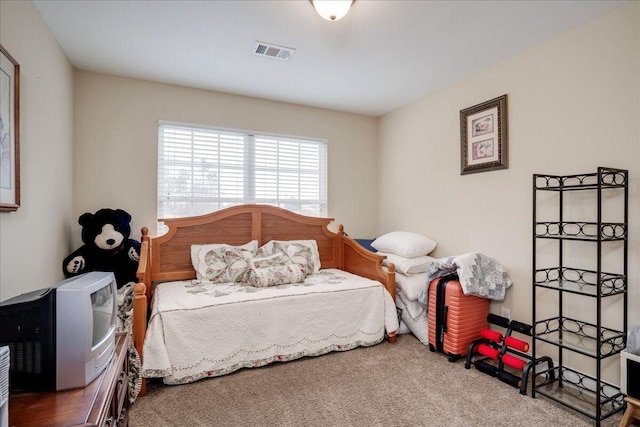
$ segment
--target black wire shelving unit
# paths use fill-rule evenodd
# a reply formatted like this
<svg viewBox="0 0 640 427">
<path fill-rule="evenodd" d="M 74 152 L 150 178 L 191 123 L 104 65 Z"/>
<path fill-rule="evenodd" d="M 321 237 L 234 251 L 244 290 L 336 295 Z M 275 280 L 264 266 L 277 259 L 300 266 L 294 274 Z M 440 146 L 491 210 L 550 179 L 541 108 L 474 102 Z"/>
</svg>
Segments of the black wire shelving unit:
<svg viewBox="0 0 640 427">
<path fill-rule="evenodd" d="M 627 332 L 628 212 L 628 170 L 599 167 L 595 173 L 562 176 L 533 174 L 533 299 L 533 315 L 534 334 L 532 342 L 532 357 L 538 357 L 536 343 L 545 343 L 557 348 L 557 360 L 553 367 L 544 369 L 533 366 L 532 396 L 539 394 L 577 411 L 594 420 L 597 427 L 601 421 L 624 409 L 624 396 L 618 387 L 603 380 L 602 363 L 605 359 L 617 356 L 625 348 Z M 565 193 L 584 191 L 595 194 L 597 220 L 593 221 L 565 221 Z M 596 246 L 596 255 L 592 262 L 596 269 L 585 269 L 572 267 L 568 242 L 582 242 Z M 538 220 L 538 198 L 540 192 L 557 192 L 557 221 Z M 557 315 L 542 319 L 537 318 L 538 293 L 543 289 L 554 291 L 557 302 Z M 603 213 L 604 197 L 621 193 L 623 222 L 606 222 Z M 609 242 L 621 242 L 622 248 L 621 272 L 604 272 L 602 266 L 604 257 L 607 253 Z M 606 304 L 612 303 L 617 299 L 622 299 L 622 331 L 605 326 L 602 311 Z M 565 315 L 565 298 L 585 298 L 595 300 L 595 312 L 586 310 L 579 312 L 581 319 Z M 587 374 L 565 365 L 567 353 L 579 354 L 594 361 L 594 375 Z M 542 251 L 549 251 L 551 246 L 540 247 L 541 240 L 555 240 L 558 244 L 551 249 L 557 252 L 557 265 L 540 267 L 538 259 Z"/>
</svg>

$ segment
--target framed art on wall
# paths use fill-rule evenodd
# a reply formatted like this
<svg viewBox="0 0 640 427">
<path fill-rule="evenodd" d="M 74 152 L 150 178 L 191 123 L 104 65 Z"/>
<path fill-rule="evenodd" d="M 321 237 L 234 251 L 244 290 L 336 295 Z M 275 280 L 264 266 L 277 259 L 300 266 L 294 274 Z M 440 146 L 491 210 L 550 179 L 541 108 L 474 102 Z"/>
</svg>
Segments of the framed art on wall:
<svg viewBox="0 0 640 427">
<path fill-rule="evenodd" d="M 16 211 L 20 205 L 20 168 L 19 145 L 19 65 L 4 48 L 0 45 L 0 211 Z"/>
<path fill-rule="evenodd" d="M 461 175 L 508 168 L 507 110 L 507 94 L 460 111 L 461 141 Z"/>
</svg>

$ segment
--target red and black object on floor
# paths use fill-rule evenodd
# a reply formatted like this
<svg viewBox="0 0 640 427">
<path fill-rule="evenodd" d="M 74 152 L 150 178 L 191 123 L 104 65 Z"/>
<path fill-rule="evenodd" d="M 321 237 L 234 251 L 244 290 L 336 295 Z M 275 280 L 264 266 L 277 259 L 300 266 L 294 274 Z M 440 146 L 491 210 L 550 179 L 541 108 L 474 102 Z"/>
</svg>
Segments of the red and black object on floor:
<svg viewBox="0 0 640 427">
<path fill-rule="evenodd" d="M 470 369 L 472 363 L 480 371 L 494 377 L 512 386 L 520 389 L 520 394 L 526 395 L 527 383 L 530 370 L 533 365 L 532 357 L 526 353 L 529 349 L 529 343 L 512 336 L 513 331 L 529 336 L 534 335 L 532 326 L 515 320 L 511 321 L 504 317 L 489 313 L 486 322 L 506 329 L 504 334 L 488 328 L 481 330 L 481 337 L 470 344 L 467 353 L 465 368 Z M 535 364 L 546 363 L 552 376 L 553 363 L 550 357 L 544 356 L 536 359 Z M 505 365 L 521 372 L 520 376 L 505 370 Z M 481 355 L 473 360 L 474 354 Z"/>
</svg>

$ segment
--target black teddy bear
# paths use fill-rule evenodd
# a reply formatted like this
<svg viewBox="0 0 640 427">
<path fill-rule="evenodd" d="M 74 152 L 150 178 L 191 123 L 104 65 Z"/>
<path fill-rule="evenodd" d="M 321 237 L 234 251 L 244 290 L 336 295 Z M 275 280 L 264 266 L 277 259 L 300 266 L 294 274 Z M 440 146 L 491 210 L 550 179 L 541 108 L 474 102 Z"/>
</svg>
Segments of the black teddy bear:
<svg viewBox="0 0 640 427">
<path fill-rule="evenodd" d="M 113 272 L 119 288 L 128 283 L 137 281 L 136 276 L 140 255 L 140 242 L 129 239 L 131 230 L 130 226 L 131 216 L 126 211 L 119 209 L 100 209 L 95 214 L 85 213 L 79 217 L 78 221 L 82 227 L 82 240 L 85 244 L 65 258 L 62 265 L 65 276 L 69 277 L 92 271 L 102 271 Z"/>
</svg>

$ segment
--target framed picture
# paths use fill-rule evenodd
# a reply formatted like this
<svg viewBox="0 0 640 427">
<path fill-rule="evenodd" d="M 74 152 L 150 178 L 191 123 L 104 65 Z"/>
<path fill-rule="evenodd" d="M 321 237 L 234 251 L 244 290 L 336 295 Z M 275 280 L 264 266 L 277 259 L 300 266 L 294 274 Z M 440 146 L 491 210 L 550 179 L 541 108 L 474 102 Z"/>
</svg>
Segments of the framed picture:
<svg viewBox="0 0 640 427">
<path fill-rule="evenodd" d="M 461 141 L 461 175 L 508 168 L 507 110 L 507 94 L 460 111 Z"/>
<path fill-rule="evenodd" d="M 19 65 L 0 44 L 0 211 L 16 211 L 20 205 L 20 168 L 19 145 Z"/>
</svg>

